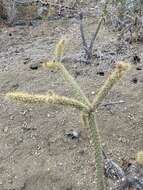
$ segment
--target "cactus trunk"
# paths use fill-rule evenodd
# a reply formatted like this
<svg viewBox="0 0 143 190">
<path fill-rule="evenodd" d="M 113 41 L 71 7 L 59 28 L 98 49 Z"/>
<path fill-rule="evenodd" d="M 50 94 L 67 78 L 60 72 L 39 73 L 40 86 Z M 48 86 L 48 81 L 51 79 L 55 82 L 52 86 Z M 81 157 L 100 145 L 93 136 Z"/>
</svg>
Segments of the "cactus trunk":
<svg viewBox="0 0 143 190">
<path fill-rule="evenodd" d="M 104 176 L 104 170 L 103 163 L 102 150 L 100 136 L 96 120 L 95 121 L 95 117 L 93 113 L 90 113 L 88 118 L 89 120 L 89 125 L 91 132 L 91 137 L 93 145 L 95 149 L 95 154 L 96 170 L 96 184 L 97 190 L 103 190 L 105 189 Z"/>
</svg>

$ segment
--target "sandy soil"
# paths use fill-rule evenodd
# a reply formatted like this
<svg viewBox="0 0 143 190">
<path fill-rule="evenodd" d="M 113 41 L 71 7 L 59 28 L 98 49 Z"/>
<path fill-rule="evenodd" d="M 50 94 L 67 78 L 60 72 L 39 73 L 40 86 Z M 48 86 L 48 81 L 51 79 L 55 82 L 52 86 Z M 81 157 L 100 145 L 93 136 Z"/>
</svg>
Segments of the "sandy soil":
<svg viewBox="0 0 143 190">
<path fill-rule="evenodd" d="M 20 91 L 45 93 L 49 90 L 53 90 L 61 95 L 73 96 L 73 91 L 61 77 L 59 73 L 43 69 L 40 65 L 43 62 L 52 58 L 54 47 L 59 38 L 64 34 L 69 40 L 66 55 L 77 55 L 81 50 L 81 41 L 78 26 L 74 19 L 69 20 L 61 20 L 53 22 L 44 22 L 35 27 L 29 26 L 8 28 L 2 27 L 0 33 L 0 136 L 0 190 L 95 190 L 95 169 L 94 150 L 91 144 L 89 129 L 85 129 L 80 126 L 79 114 L 76 110 L 72 109 L 54 106 L 44 105 L 33 106 L 29 105 L 21 105 L 5 100 L 3 94 L 10 91 L 16 90 Z M 71 72 L 87 95 L 92 101 L 93 97 L 93 91 L 96 93 L 98 89 L 103 83 L 111 71 L 118 60 L 125 60 L 130 61 L 133 67 L 113 89 L 109 94 L 105 102 L 125 100 L 125 103 L 107 107 L 101 107 L 97 113 L 97 117 L 104 148 L 110 157 L 117 160 L 120 164 L 122 158 L 132 158 L 143 146 L 143 70 L 136 70 L 137 67 L 143 68 L 142 62 L 143 58 L 143 50 L 141 44 L 137 44 L 127 45 L 117 42 L 117 34 L 111 32 L 103 26 L 95 44 L 95 57 L 92 65 L 71 62 L 65 63 L 66 68 Z M 81 136 L 79 140 L 66 138 L 65 134 L 71 130 L 81 131 Z M 92 19 L 86 19 L 86 24 L 87 38 L 95 29 L 95 24 Z M 135 65 L 131 62 L 136 53 L 141 59 L 141 62 Z M 31 70 L 30 65 L 34 63 L 39 65 L 38 70 Z M 100 71 L 104 72 L 104 77 L 96 73 Z"/>
</svg>

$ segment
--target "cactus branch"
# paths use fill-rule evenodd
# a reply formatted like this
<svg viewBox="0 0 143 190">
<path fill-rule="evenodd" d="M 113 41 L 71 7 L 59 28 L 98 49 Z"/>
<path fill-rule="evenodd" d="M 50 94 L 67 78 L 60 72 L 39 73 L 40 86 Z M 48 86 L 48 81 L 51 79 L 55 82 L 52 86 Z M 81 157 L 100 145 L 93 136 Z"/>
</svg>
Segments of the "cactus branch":
<svg viewBox="0 0 143 190">
<path fill-rule="evenodd" d="M 138 164 L 143 165 L 143 151 L 139 151 L 136 155 L 136 159 L 137 163 L 140 163 Z"/>
<path fill-rule="evenodd" d="M 91 106 L 91 105 L 88 99 L 85 95 L 83 91 L 82 91 L 80 87 L 72 76 L 61 62 L 61 59 L 64 53 L 65 45 L 65 39 L 61 39 L 57 45 L 56 46 L 54 54 L 55 54 L 55 60 L 42 65 L 45 67 L 51 68 L 55 69 L 56 67 L 61 73 L 61 74 L 66 81 L 69 82 L 75 91 L 78 98 L 79 96 L 81 100 L 81 101 L 89 106 Z"/>
<path fill-rule="evenodd" d="M 82 127 L 85 128 L 89 128 L 89 119 L 88 118 L 89 114 L 84 112 L 82 112 L 80 116 L 81 124 Z"/>
<path fill-rule="evenodd" d="M 80 97 L 81 101 L 89 106 L 91 106 L 91 105 L 88 99 L 85 95 L 83 91 L 82 91 L 80 87 L 77 83 L 72 76 L 61 62 L 50 62 L 46 64 L 44 64 L 44 67 L 53 68 L 53 69 L 55 68 L 59 69 L 60 72 L 63 77 L 73 88 L 73 89 L 76 93 L 76 97 Z"/>
<path fill-rule="evenodd" d="M 20 92 L 11 92 L 6 94 L 6 98 L 17 101 L 26 103 L 30 103 L 30 104 L 34 103 L 41 104 L 41 103 L 52 104 L 60 105 L 69 106 L 76 108 L 80 110 L 86 110 L 87 112 L 88 108 L 85 104 L 84 104 L 80 102 L 77 100 L 63 96 L 56 95 L 55 93 L 49 93 L 46 95 L 35 94 L 31 94 Z"/>
<path fill-rule="evenodd" d="M 61 59 L 64 54 L 65 46 L 65 39 L 61 39 L 56 46 L 54 54 L 55 54 L 55 60 L 57 61 L 61 61 Z"/>
<path fill-rule="evenodd" d="M 92 105 L 92 109 L 93 111 L 98 108 L 98 107 L 102 102 L 103 100 L 114 85 L 118 80 L 120 80 L 125 70 L 126 71 L 130 66 L 130 65 L 126 63 L 122 62 L 120 62 L 117 66 L 115 70 L 108 78 L 105 82 L 103 86 L 102 86 L 97 94 L 94 99 Z"/>
<path fill-rule="evenodd" d="M 80 87 L 69 72 L 68 71 L 63 64 L 59 64 L 59 68 L 63 77 L 64 77 L 64 79 L 70 83 L 75 91 L 77 92 L 75 93 L 79 96 L 76 97 L 80 97 L 81 101 L 82 101 L 88 105 L 89 107 L 91 105 L 88 99 L 85 95 L 83 91 L 82 91 Z"/>
</svg>

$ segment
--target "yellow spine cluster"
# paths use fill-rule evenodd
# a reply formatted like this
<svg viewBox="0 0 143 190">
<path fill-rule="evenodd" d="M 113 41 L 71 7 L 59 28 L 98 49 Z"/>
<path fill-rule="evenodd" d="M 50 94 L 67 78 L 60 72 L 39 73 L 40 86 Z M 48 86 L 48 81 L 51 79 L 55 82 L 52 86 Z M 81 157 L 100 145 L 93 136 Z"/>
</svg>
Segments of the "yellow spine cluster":
<svg viewBox="0 0 143 190">
<path fill-rule="evenodd" d="M 54 54 L 55 52 L 55 58 L 57 61 L 61 61 L 60 60 L 64 54 L 65 46 L 65 39 L 61 39 L 56 46 L 55 50 Z"/>
<path fill-rule="evenodd" d="M 137 163 L 141 164 L 142 166 L 143 164 L 143 151 L 139 151 L 136 156 L 136 159 Z"/>
<path fill-rule="evenodd" d="M 52 62 L 43 63 L 43 68 L 56 69 L 58 68 L 58 62 L 54 61 L 50 61 Z"/>
</svg>

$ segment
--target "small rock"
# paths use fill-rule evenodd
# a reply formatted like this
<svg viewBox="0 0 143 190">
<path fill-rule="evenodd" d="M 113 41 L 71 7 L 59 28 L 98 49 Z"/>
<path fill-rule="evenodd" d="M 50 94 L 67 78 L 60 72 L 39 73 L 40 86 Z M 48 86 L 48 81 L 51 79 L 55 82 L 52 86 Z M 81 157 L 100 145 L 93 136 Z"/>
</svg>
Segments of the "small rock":
<svg viewBox="0 0 143 190">
<path fill-rule="evenodd" d="M 94 95 L 95 95 L 95 91 L 92 91 L 91 94 Z"/>
<path fill-rule="evenodd" d="M 0 179 L 0 185 L 4 184 L 3 183 Z"/>
<path fill-rule="evenodd" d="M 12 90 L 16 90 L 19 86 L 19 84 L 17 82 L 15 85 L 14 83 L 11 87 Z"/>
<path fill-rule="evenodd" d="M 24 65 L 28 64 L 29 60 L 30 62 L 30 57 L 29 59 L 28 57 L 24 59 L 23 64 L 26 64 Z"/>
<path fill-rule="evenodd" d="M 39 66 L 37 63 L 32 64 L 30 65 L 30 69 L 35 70 L 37 70 Z"/>
<path fill-rule="evenodd" d="M 80 150 L 79 153 L 80 155 L 84 155 L 85 151 L 84 150 Z"/>
<path fill-rule="evenodd" d="M 50 116 L 50 114 L 47 114 L 48 119 Z"/>
<path fill-rule="evenodd" d="M 74 130 L 70 132 L 65 134 L 66 136 L 72 139 L 79 139 L 81 134 L 79 133 L 81 132 L 74 131 Z"/>
<path fill-rule="evenodd" d="M 117 140 L 120 142 L 122 142 L 122 138 L 121 137 Z"/>
<path fill-rule="evenodd" d="M 142 70 L 142 68 L 140 67 L 136 67 L 136 70 Z"/>
<path fill-rule="evenodd" d="M 133 64 L 136 64 L 140 62 L 141 60 L 139 56 L 137 55 L 136 54 L 133 58 Z"/>
<path fill-rule="evenodd" d="M 66 190 L 73 190 L 73 187 L 71 186 L 67 187 L 66 186 Z"/>
<path fill-rule="evenodd" d="M 63 166 L 63 163 L 59 162 L 61 163 L 58 163 L 59 166 Z"/>
<path fill-rule="evenodd" d="M 13 182 L 12 178 L 9 178 L 8 181 L 9 184 L 12 184 Z"/>
<path fill-rule="evenodd" d="M 103 71 L 99 71 L 98 73 L 97 71 L 97 75 L 104 76 L 105 73 Z"/>
<path fill-rule="evenodd" d="M 138 80 L 135 76 L 131 81 L 135 84 L 137 84 Z"/>
<path fill-rule="evenodd" d="M 129 113 L 128 118 L 131 120 L 133 120 L 133 116 L 130 114 Z"/>
<path fill-rule="evenodd" d="M 122 137 L 121 137 L 117 140 L 119 140 L 119 142 L 123 143 L 127 143 L 128 142 L 126 138 Z"/>
<path fill-rule="evenodd" d="M 41 150 L 41 148 L 39 144 L 37 147 L 38 150 Z"/>
<path fill-rule="evenodd" d="M 25 134 L 27 131 L 33 131 L 37 129 L 33 127 L 32 129 L 32 127 L 24 126 L 23 125 L 22 129 Z"/>
<path fill-rule="evenodd" d="M 81 72 L 79 71 L 75 71 L 75 78 L 76 78 L 81 75 Z"/>
<path fill-rule="evenodd" d="M 40 154 L 36 149 L 35 154 L 35 155 L 39 156 Z"/>
<path fill-rule="evenodd" d="M 17 48 L 15 51 L 16 54 L 20 53 L 20 52 Z"/>
<path fill-rule="evenodd" d="M 10 118 L 10 120 L 14 120 L 14 115 L 11 115 Z"/>
<path fill-rule="evenodd" d="M 12 33 L 7 34 L 11 37 L 12 35 Z"/>
<path fill-rule="evenodd" d="M 102 143 L 102 147 L 105 147 L 107 145 L 104 143 Z"/>
<path fill-rule="evenodd" d="M 8 132 L 8 127 L 5 127 L 3 131 L 6 133 Z"/>
<path fill-rule="evenodd" d="M 75 138 L 79 138 L 80 134 L 79 132 L 73 131 L 73 133 L 72 133 Z"/>
</svg>

